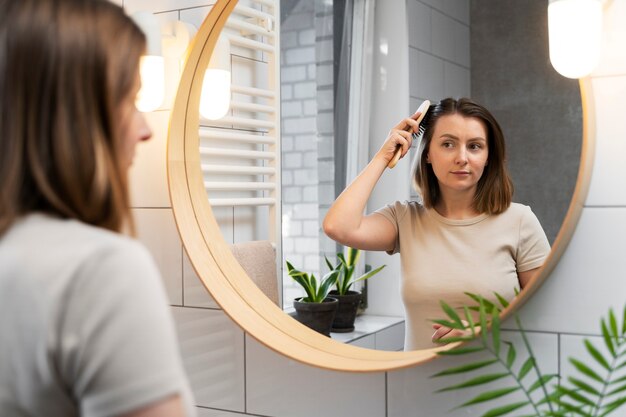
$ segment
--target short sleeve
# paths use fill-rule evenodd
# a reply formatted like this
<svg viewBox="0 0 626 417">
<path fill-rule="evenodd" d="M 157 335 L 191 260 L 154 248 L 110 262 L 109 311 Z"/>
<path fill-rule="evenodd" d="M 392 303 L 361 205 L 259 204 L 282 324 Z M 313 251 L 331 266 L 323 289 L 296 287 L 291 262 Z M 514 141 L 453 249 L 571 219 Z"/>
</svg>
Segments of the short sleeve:
<svg viewBox="0 0 626 417">
<path fill-rule="evenodd" d="M 516 260 L 518 272 L 524 272 L 542 266 L 549 254 L 551 249 L 548 240 L 542 227 L 538 219 L 528 206 L 523 213 L 520 223 L 519 237 Z"/>
<path fill-rule="evenodd" d="M 117 415 L 134 410 L 179 394 L 188 409 L 188 416 L 194 413 L 188 384 L 183 367 L 172 317 L 159 274 L 148 252 L 136 242 L 124 238 L 119 245 L 109 245 L 98 250 L 78 268 L 76 282 L 67 296 L 67 304 L 63 314 L 59 354 L 59 370 L 75 398 L 80 399 L 81 416 L 94 417 Z"/>
<path fill-rule="evenodd" d="M 401 220 L 407 212 L 406 205 L 398 201 L 393 204 L 387 205 L 375 211 L 373 214 L 379 214 L 386 218 L 394 227 L 396 231 L 396 241 L 392 250 L 386 252 L 390 255 L 397 253 L 399 253 L 400 249 L 399 231 L 400 229 L 399 225 Z"/>
</svg>

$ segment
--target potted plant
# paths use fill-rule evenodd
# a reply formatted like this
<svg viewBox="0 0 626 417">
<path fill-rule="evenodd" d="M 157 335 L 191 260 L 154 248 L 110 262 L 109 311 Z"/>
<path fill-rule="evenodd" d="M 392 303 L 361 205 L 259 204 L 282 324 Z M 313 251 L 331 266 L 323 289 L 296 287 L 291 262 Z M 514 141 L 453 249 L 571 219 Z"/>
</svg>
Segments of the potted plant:
<svg viewBox="0 0 626 417">
<path fill-rule="evenodd" d="M 338 304 L 337 298 L 328 297 L 329 290 L 336 282 L 339 274 L 339 270 L 332 270 L 328 273 L 318 282 L 315 275 L 300 271 L 294 268 L 292 264 L 287 261 L 288 274 L 299 284 L 300 284 L 306 293 L 306 297 L 299 297 L 294 300 L 294 307 L 296 311 L 296 319 L 303 324 L 327 336 L 330 336 L 330 332 Z"/>
<path fill-rule="evenodd" d="M 501 404 L 486 412 L 483 416 L 502 416 L 517 411 L 527 416 L 574 417 L 596 417 L 614 415 L 614 411 L 626 404 L 626 307 L 623 312 L 621 324 L 613 311 L 609 309 L 608 318 L 600 321 L 604 349 L 600 348 L 588 339 L 583 340 L 588 354 L 586 362 L 583 358 L 568 358 L 575 372 L 569 376 L 542 373 L 534 356 L 532 347 L 518 317 L 514 317 L 521 335 L 526 358 L 521 365 L 514 343 L 501 338 L 500 307 L 478 295 L 466 293 L 477 302 L 478 306 L 466 307 L 459 313 L 445 303 L 441 303 L 447 319 L 434 321 L 439 324 L 458 330 L 466 336 L 446 338 L 448 342 L 468 342 L 474 340 L 473 344 L 462 344 L 447 351 L 439 351 L 438 355 L 481 355 L 472 362 L 450 368 L 432 376 L 439 377 L 454 375 L 464 377 L 462 382 L 441 389 L 437 392 L 453 391 L 490 384 L 488 389 L 457 407 L 462 408 L 498 399 Z M 496 294 L 502 307 L 506 307 L 509 302 Z M 519 394 L 507 402 L 505 397 L 515 393 Z M 490 329 L 489 336 L 485 330 Z"/>
<path fill-rule="evenodd" d="M 358 307 L 362 299 L 362 293 L 350 289 L 354 283 L 365 280 L 373 276 L 382 270 L 386 265 L 381 266 L 358 277 L 355 277 L 355 271 L 361 252 L 360 250 L 348 247 L 346 256 L 342 253 L 338 253 L 337 256 L 339 263 L 333 267 L 329 260 L 325 258 L 327 265 L 331 271 L 339 271 L 335 285 L 336 289 L 331 291 L 329 295 L 338 300 L 338 307 L 332 327 L 332 332 L 350 332 L 354 330 L 354 323 Z"/>
</svg>

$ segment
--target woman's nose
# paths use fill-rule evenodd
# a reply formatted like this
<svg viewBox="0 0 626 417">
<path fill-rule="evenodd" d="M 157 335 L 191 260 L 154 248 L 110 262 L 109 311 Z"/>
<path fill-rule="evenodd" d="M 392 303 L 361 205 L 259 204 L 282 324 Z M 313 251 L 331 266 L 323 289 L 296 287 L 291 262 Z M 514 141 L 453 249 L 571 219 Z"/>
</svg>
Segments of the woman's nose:
<svg viewBox="0 0 626 417">
<path fill-rule="evenodd" d="M 458 152 L 456 156 L 456 163 L 461 165 L 465 165 L 467 162 L 467 153 L 465 149 L 461 147 L 460 147 Z"/>
<path fill-rule="evenodd" d="M 153 133 L 145 118 L 145 115 L 142 113 L 140 113 L 141 122 L 140 137 L 139 136 L 140 141 L 146 141 L 150 139 L 152 137 Z"/>
</svg>

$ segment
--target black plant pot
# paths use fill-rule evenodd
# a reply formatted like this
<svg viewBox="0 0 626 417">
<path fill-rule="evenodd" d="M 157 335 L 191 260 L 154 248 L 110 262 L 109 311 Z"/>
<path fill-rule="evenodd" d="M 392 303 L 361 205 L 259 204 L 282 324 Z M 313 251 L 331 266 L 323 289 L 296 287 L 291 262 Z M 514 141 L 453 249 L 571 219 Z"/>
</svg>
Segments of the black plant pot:
<svg viewBox="0 0 626 417">
<path fill-rule="evenodd" d="M 345 333 L 354 331 L 354 324 L 358 307 L 362 299 L 362 293 L 355 291 L 349 291 L 344 295 L 339 295 L 335 289 L 329 293 L 330 295 L 338 300 L 338 306 L 336 315 L 332 325 L 332 332 Z"/>
<path fill-rule="evenodd" d="M 330 336 L 330 332 L 337 308 L 338 304 L 337 298 L 327 297 L 322 303 L 301 302 L 299 298 L 294 300 L 294 307 L 296 311 L 295 319 L 310 328 L 326 336 Z"/>
</svg>

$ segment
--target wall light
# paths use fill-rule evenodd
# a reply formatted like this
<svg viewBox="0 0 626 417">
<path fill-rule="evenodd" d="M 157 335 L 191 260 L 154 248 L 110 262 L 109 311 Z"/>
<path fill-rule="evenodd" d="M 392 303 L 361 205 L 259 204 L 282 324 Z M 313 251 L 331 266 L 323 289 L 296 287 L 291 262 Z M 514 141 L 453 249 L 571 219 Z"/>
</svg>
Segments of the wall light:
<svg viewBox="0 0 626 417">
<path fill-rule="evenodd" d="M 230 41 L 223 36 L 219 38 L 212 55 L 211 59 L 205 74 L 202 87 L 199 111 L 201 116 L 210 120 L 216 120 L 225 116 L 228 112 L 230 107 L 231 93 L 231 70 Z"/>
<path fill-rule="evenodd" d="M 137 12 L 132 15 L 133 19 L 146 35 L 147 43 L 146 55 L 141 58 L 140 67 L 140 73 L 142 85 L 137 97 L 136 105 L 138 109 L 143 112 L 150 112 L 156 110 L 163 104 L 165 93 L 165 61 L 162 52 L 161 26 L 155 16 L 149 12 Z"/>
<path fill-rule="evenodd" d="M 603 7 L 602 0 L 550 0 L 548 7 L 549 45 L 550 60 L 556 71 L 567 78 L 581 78 L 590 74 L 599 62 L 602 36 L 602 23 Z"/>
</svg>

